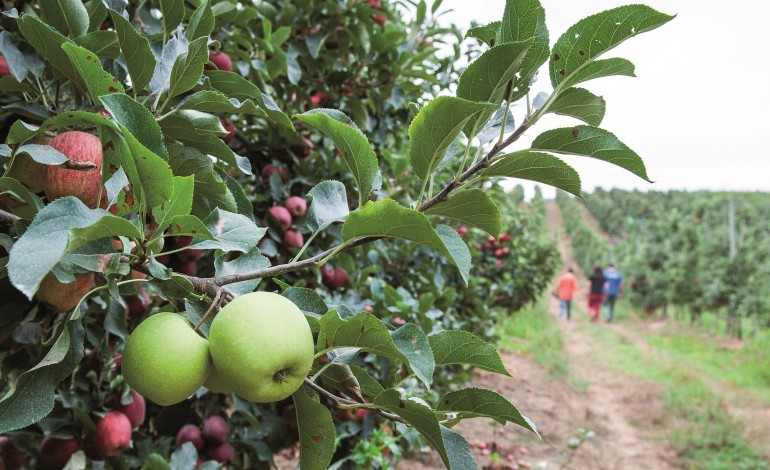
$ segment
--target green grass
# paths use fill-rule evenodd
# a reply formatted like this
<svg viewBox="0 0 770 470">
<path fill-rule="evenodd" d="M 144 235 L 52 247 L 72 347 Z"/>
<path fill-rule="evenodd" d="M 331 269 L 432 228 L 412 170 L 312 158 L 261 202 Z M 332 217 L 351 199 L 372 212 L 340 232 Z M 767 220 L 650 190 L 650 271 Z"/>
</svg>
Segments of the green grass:
<svg viewBox="0 0 770 470">
<path fill-rule="evenodd" d="M 547 299 L 542 299 L 534 305 L 525 307 L 506 318 L 499 326 L 500 330 L 501 344 L 505 347 L 531 355 L 537 363 L 543 366 L 554 376 L 563 377 L 567 376 L 567 359 L 563 349 L 561 333 L 554 316 L 548 312 Z"/>
<path fill-rule="evenodd" d="M 668 348 L 656 348 L 654 354 L 644 354 L 636 345 L 610 328 L 590 324 L 582 327 L 597 342 L 602 355 L 595 359 L 603 361 L 623 373 L 663 383 L 666 388 L 664 400 L 665 408 L 672 422 L 670 434 L 673 444 L 681 457 L 694 469 L 724 470 L 731 469 L 762 469 L 769 468 L 757 451 L 749 446 L 743 438 L 741 425 L 728 414 L 721 398 L 712 391 L 698 376 L 692 368 L 694 359 L 684 359 L 668 352 Z M 679 342 L 691 346 L 685 349 L 692 353 L 699 350 L 699 345 L 690 343 L 680 337 Z M 697 338 L 688 338 L 694 342 Z"/>
</svg>

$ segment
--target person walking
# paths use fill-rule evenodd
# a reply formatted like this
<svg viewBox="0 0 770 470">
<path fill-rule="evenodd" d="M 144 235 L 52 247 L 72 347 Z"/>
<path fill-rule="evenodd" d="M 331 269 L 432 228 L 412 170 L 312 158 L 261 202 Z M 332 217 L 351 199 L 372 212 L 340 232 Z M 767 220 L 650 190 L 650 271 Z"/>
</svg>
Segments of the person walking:
<svg viewBox="0 0 770 470">
<path fill-rule="evenodd" d="M 601 308 L 604 299 L 603 290 L 607 279 L 604 277 L 602 267 L 597 265 L 593 270 L 593 274 L 589 277 L 590 285 L 588 300 L 588 312 L 591 317 L 591 322 L 598 322 Z"/>
<path fill-rule="evenodd" d="M 606 301 L 608 309 L 607 314 L 607 322 L 610 323 L 613 321 L 615 304 L 619 296 L 622 296 L 623 281 L 623 277 L 620 271 L 611 262 L 607 268 L 603 273 L 607 284 L 606 288 L 607 294 Z"/>
<path fill-rule="evenodd" d="M 557 296 L 560 301 L 559 314 L 559 318 L 563 317 L 565 310 L 566 312 L 567 320 L 571 320 L 571 302 L 575 292 L 578 288 L 578 284 L 572 268 L 568 268 L 566 272 L 558 279 L 557 286 Z"/>
</svg>

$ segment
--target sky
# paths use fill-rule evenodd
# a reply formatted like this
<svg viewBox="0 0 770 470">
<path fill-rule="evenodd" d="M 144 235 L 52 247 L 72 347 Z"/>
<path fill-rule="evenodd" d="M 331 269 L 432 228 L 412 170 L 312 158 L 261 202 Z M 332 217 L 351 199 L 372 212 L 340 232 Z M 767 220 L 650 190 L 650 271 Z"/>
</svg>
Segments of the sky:
<svg viewBox="0 0 770 470">
<path fill-rule="evenodd" d="M 636 77 L 606 77 L 579 85 L 606 99 L 607 111 L 601 126 L 614 134 L 643 158 L 653 185 L 618 167 L 591 158 L 563 156 L 580 173 L 585 192 L 597 187 L 651 190 L 688 189 L 770 191 L 770 151 L 766 142 L 770 137 L 770 45 L 766 22 L 770 14 L 770 2 L 763 0 L 626 0 L 540 0 L 545 9 L 551 44 L 570 26 L 585 16 L 625 4 L 644 3 L 664 13 L 678 15 L 674 20 L 655 30 L 634 37 L 607 53 L 604 57 L 625 57 L 636 65 Z M 442 17 L 442 22 L 452 22 L 462 27 L 474 20 L 483 23 L 501 19 L 506 0 L 444 0 L 442 10 L 453 10 Z M 552 128 L 574 125 L 577 121 L 550 114 L 545 117 L 516 144 L 527 146 L 539 133 Z M 551 91 L 547 69 L 543 69 L 533 91 Z M 543 188 L 548 198 L 554 190 Z M 533 185 L 527 184 L 528 193 Z"/>
</svg>

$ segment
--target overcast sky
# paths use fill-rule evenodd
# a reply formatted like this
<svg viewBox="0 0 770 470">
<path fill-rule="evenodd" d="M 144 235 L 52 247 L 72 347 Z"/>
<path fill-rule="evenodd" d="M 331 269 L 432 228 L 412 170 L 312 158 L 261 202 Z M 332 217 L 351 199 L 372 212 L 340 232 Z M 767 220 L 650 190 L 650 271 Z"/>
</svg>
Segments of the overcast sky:
<svg viewBox="0 0 770 470">
<path fill-rule="evenodd" d="M 648 189 L 713 189 L 770 191 L 770 152 L 766 143 L 770 136 L 770 54 L 767 21 L 770 16 L 770 0 L 649 0 L 645 1 L 599 0 L 540 0 L 545 9 L 551 44 L 570 26 L 585 16 L 629 3 L 644 3 L 667 14 L 678 14 L 677 18 L 658 29 L 633 38 L 608 53 L 605 57 L 624 56 L 636 65 L 636 77 L 607 77 L 579 85 L 605 98 L 607 111 L 602 127 L 614 133 L 645 160 L 652 185 L 621 168 L 589 158 L 569 156 L 563 158 L 581 173 L 584 190 L 590 191 L 597 186 Z M 473 20 L 484 23 L 502 18 L 505 0 L 445 0 L 441 9 L 453 9 L 443 20 L 466 26 Z M 550 128 L 570 125 L 576 121 L 548 115 L 526 134 L 519 145 L 527 145 L 541 132 Z M 551 91 L 547 69 L 542 70 L 534 91 Z"/>
</svg>

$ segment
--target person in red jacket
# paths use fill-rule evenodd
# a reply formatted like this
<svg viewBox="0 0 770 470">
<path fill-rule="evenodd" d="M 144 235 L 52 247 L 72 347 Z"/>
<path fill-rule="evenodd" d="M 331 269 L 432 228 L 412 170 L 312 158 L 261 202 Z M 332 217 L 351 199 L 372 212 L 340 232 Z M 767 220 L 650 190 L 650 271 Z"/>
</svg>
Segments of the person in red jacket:
<svg viewBox="0 0 770 470">
<path fill-rule="evenodd" d="M 578 288 L 578 284 L 572 268 L 568 268 L 566 273 L 563 274 L 559 279 L 557 283 L 557 295 L 560 301 L 559 317 L 562 318 L 566 310 L 567 320 L 571 320 L 571 302 L 575 292 Z"/>
</svg>

